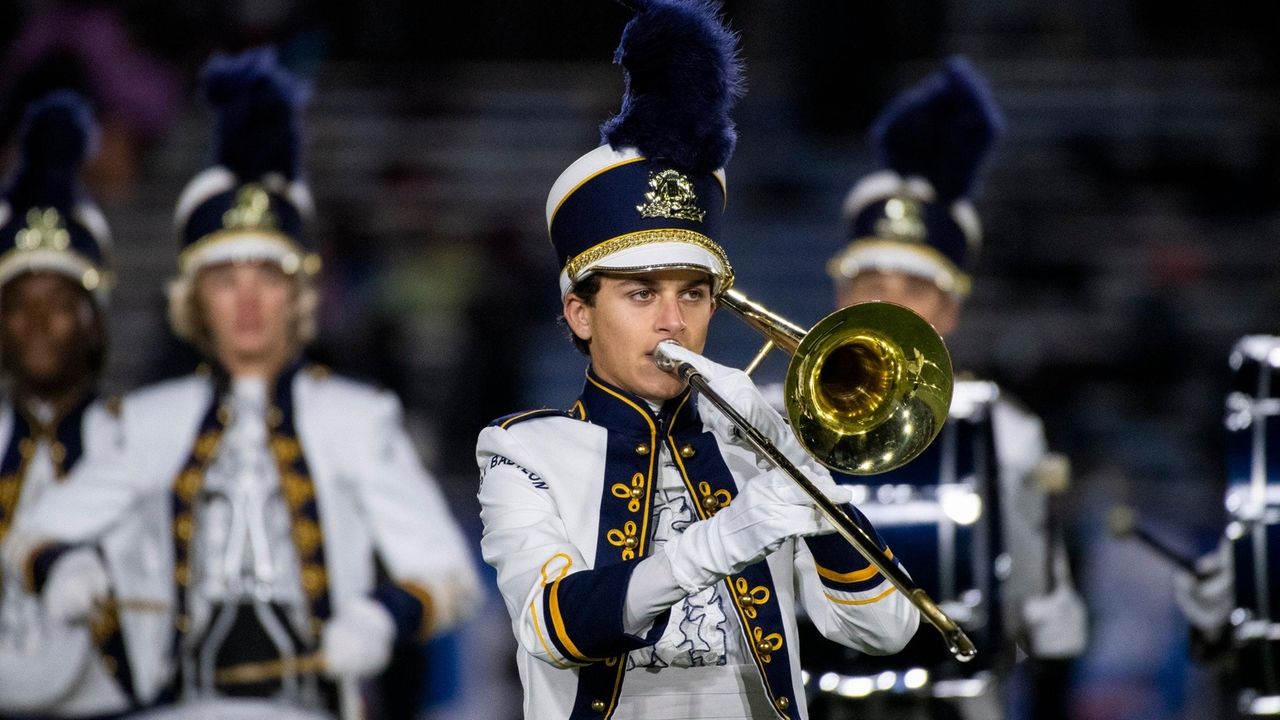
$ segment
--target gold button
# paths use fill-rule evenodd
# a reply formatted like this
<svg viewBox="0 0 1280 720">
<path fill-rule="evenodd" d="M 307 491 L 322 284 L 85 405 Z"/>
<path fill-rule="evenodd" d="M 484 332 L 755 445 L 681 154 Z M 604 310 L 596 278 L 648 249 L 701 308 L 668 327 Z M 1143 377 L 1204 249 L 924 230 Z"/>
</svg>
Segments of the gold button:
<svg viewBox="0 0 1280 720">
<path fill-rule="evenodd" d="M 780 710 L 784 711 L 789 708 L 790 702 L 788 698 L 784 696 L 779 696 L 775 702 L 776 707 Z"/>
<path fill-rule="evenodd" d="M 756 647 L 759 652 L 763 654 L 767 654 L 771 652 L 773 648 L 767 641 L 758 642 Z"/>
<path fill-rule="evenodd" d="M 269 428 L 276 429 L 283 423 L 283 414 L 280 408 L 275 406 L 273 406 L 268 409 L 266 416 L 266 421 Z"/>
<path fill-rule="evenodd" d="M 749 595 L 744 594 L 739 597 L 740 604 L 749 606 L 754 604 L 754 599 Z"/>
<path fill-rule="evenodd" d="M 187 615 L 177 615 L 175 618 L 175 628 L 181 633 L 187 633 L 190 629 L 190 621 Z"/>
<path fill-rule="evenodd" d="M 636 498 L 640 498 L 643 494 L 643 489 L 639 487 L 633 487 L 630 492 L 631 497 Z"/>
<path fill-rule="evenodd" d="M 638 545 L 638 541 L 636 537 L 632 536 L 628 536 L 624 541 L 625 547 L 633 549 Z"/>
<path fill-rule="evenodd" d="M 696 453 L 695 449 L 692 445 L 686 444 L 680 448 L 680 454 L 682 458 L 689 458 L 693 457 Z"/>
<path fill-rule="evenodd" d="M 707 496 L 703 498 L 703 506 L 706 511 L 715 511 L 719 506 L 719 502 L 714 496 Z"/>
<path fill-rule="evenodd" d="M 646 443 L 639 443 L 635 448 L 636 454 L 641 456 L 648 455 L 650 451 L 650 446 Z"/>
<path fill-rule="evenodd" d="M 66 457 L 66 448 L 61 442 L 55 441 L 50 445 L 50 457 L 53 462 L 58 465 L 62 464 Z"/>
<path fill-rule="evenodd" d="M 595 712 L 604 712 L 606 708 L 605 702 L 601 700 L 594 700 L 591 705 L 592 710 Z"/>
</svg>

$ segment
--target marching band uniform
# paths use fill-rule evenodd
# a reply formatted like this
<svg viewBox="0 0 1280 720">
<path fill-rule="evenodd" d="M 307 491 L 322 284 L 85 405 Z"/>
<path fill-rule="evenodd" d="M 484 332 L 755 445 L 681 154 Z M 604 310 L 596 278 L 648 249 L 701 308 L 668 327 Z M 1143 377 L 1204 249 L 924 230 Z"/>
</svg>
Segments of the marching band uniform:
<svg viewBox="0 0 1280 720">
<path fill-rule="evenodd" d="M 958 305 L 969 292 L 970 278 L 966 270 L 978 250 L 982 231 L 969 196 L 978 172 L 1003 124 L 983 79 L 962 57 L 949 60 L 944 69 L 900 97 L 879 117 L 872 130 L 872 142 L 885 169 L 862 178 L 847 195 L 842 213 L 850 243 L 829 261 L 828 271 L 839 288 L 869 271 L 895 273 L 926 280 Z M 985 489 L 985 508 L 997 522 L 988 524 L 995 586 L 1000 617 L 989 620 L 1003 625 L 1003 649 L 987 648 L 1010 661 L 1015 640 L 1030 656 L 1043 659 L 1071 658 L 1082 652 L 1086 636 L 1084 603 L 1072 585 L 1065 553 L 1058 539 L 1049 537 L 1047 494 L 1041 482 L 1065 471 L 1061 458 L 1048 452 L 1041 421 L 1002 393 L 993 382 L 957 381 L 948 425 L 978 416 L 987 424 L 995 454 L 994 488 Z M 843 478 L 842 483 L 935 485 L 960 480 L 956 477 L 919 475 L 940 470 L 920 460 L 875 478 Z M 968 717 L 999 717 L 994 691 L 980 705 L 969 701 Z M 894 510 L 891 505 L 869 504 L 861 506 L 873 522 Z M 1054 561 L 1049 561 L 1050 544 L 1054 546 Z"/>
<path fill-rule="evenodd" d="M 228 531 L 231 515 L 242 514 L 254 564 L 267 566 L 252 579 L 269 585 L 252 588 L 285 608 L 289 628 L 304 639 L 292 651 L 303 656 L 324 633 L 324 622 L 370 596 L 388 609 L 400 637 L 413 638 L 447 629 L 464 615 L 474 587 L 469 553 L 436 485 L 418 461 L 402 425 L 400 405 L 393 396 L 300 363 L 283 373 L 269 394 L 258 387 L 227 389 L 226 382 L 206 373 L 183 377 L 126 396 L 121 417 L 127 447 L 109 454 L 116 471 L 87 473 L 82 482 L 45 507 L 26 531 L 46 540 L 74 542 L 112 530 L 109 537 L 133 536 L 136 558 L 114 583 L 167 609 L 123 613 L 140 698 L 152 702 L 169 690 L 181 662 L 193 660 L 184 647 L 203 630 L 238 578 L 217 572 L 242 556 L 227 549 L 239 539 Z M 254 497 L 235 494 L 244 471 L 261 472 L 272 481 Z M 181 677 L 196 692 L 207 691 L 195 671 Z M 391 578 L 378 582 L 378 563 Z M 43 550 L 33 562 L 41 564 L 52 550 Z M 193 569 L 203 564 L 212 570 L 204 575 Z"/>
<path fill-rule="evenodd" d="M 480 434 L 477 447 L 484 557 L 496 570 L 518 644 L 517 658 L 527 718 L 806 718 L 794 613 L 802 603 L 826 635 L 868 653 L 895 652 L 915 630 L 920 616 L 906 598 L 827 526 L 789 480 L 761 469 L 756 454 L 732 441 L 717 412 L 688 388 L 659 405 L 603 380 L 592 363 L 581 395 L 570 411 L 532 411 L 498 419 Z M 732 269 L 716 240 L 725 194 L 722 168 L 734 141 L 727 114 L 738 84 L 732 39 L 705 3 L 654 0 L 643 5 L 625 30 L 618 57 L 629 78 L 623 112 L 603 128 L 605 144 L 576 161 L 555 183 L 548 199 L 548 227 L 560 262 L 562 298 L 592 273 L 640 273 L 672 268 L 706 272 L 716 292 L 732 284 Z M 759 397 L 747 376 L 688 353 L 691 362 Z M 806 458 L 796 460 L 815 481 L 837 490 L 826 473 Z M 779 418 L 777 442 L 799 448 Z M 678 124 L 681 120 L 702 124 L 710 139 Z M 699 96 L 709 107 L 677 106 Z M 752 407 L 777 416 L 760 399 Z"/>
<path fill-rule="evenodd" d="M 273 378 L 233 377 L 220 368 L 142 389 L 125 398 L 121 416 L 125 446 L 93 466 L 115 468 L 93 474 L 34 519 L 25 535 L 47 542 L 127 533 L 140 556 L 117 585 L 149 603 L 148 612 L 124 613 L 138 692 L 144 703 L 213 703 L 228 697 L 283 699 L 291 707 L 355 718 L 362 713 L 357 681 L 386 665 L 393 642 L 416 641 L 448 629 L 467 613 L 478 592 L 472 557 L 436 483 L 423 468 L 404 429 L 400 402 L 394 397 L 296 359 Z M 170 302 L 183 302 L 179 288 L 204 267 L 227 262 L 263 261 L 277 264 L 302 284 L 318 265 L 302 244 L 309 197 L 297 173 L 292 83 L 266 50 L 210 61 L 204 86 L 220 110 L 220 164 L 192 179 L 178 204 L 178 221 L 185 245 Z M 34 564 L 49 563 L 45 550 L 34 553 Z"/>
<path fill-rule="evenodd" d="M 83 97 L 64 90 L 45 96 L 29 107 L 23 123 L 21 166 L 0 208 L 0 246 L 9 248 L 0 257 L 0 287 L 30 272 L 53 272 L 68 277 L 80 286 L 93 304 L 97 323 L 105 309 L 110 281 L 106 255 L 111 239 L 101 212 L 76 189 L 78 171 L 91 144 L 92 114 Z M 0 572 L 0 715 L 24 714 L 54 717 L 86 717 L 123 712 L 132 704 L 130 679 L 116 613 L 108 609 L 91 616 L 89 624 L 71 625 L 24 588 L 20 571 Z M 85 378 L 84 392 L 70 408 L 59 409 L 34 399 L 22 400 L 10 391 L 0 402 L 0 544 L 4 544 L 9 530 L 22 523 L 55 487 L 73 483 L 73 472 L 97 446 L 115 444 L 119 436 L 117 419 L 96 401 L 93 378 Z M 103 550 L 83 548 L 81 553 L 95 553 Z M 117 563 L 108 563 L 113 572 L 121 569 Z"/>
</svg>

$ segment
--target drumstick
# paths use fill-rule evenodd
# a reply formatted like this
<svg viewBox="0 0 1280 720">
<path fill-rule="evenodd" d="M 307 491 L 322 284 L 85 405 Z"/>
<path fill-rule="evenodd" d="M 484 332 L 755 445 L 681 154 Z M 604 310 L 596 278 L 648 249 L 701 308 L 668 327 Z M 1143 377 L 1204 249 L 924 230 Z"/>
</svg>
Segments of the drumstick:
<svg viewBox="0 0 1280 720">
<path fill-rule="evenodd" d="M 112 613 L 117 613 L 126 611 L 137 612 L 166 613 L 170 611 L 171 607 L 167 602 L 159 600 L 143 598 L 123 598 L 108 597 L 104 598 L 95 598 L 89 615 L 69 621 L 73 624 L 95 624 L 104 620 Z"/>
<path fill-rule="evenodd" d="M 296 673 L 310 673 L 323 671 L 325 667 L 323 653 L 317 652 L 299 656 L 292 661 L 281 659 L 247 662 L 226 666 L 217 670 L 215 674 L 215 682 L 222 684 L 248 684 L 276 680 L 291 672 Z"/>
<path fill-rule="evenodd" d="M 1052 452 L 1045 455 L 1033 470 L 1034 483 L 1046 497 L 1045 551 L 1046 592 L 1050 594 L 1056 589 L 1056 541 L 1060 531 L 1059 527 L 1060 521 L 1055 498 L 1065 492 L 1070 484 L 1071 469 L 1069 459 L 1061 453 Z"/>
<path fill-rule="evenodd" d="M 1109 514 L 1108 523 L 1114 536 L 1121 539 L 1134 538 L 1163 558 L 1199 578 L 1204 578 L 1206 574 L 1197 569 L 1195 560 L 1170 546 L 1166 541 L 1154 535 L 1137 523 L 1135 511 L 1129 506 L 1119 505 L 1112 508 Z"/>
<path fill-rule="evenodd" d="M 121 598 L 110 597 L 95 600 L 95 610 L 100 612 L 117 611 L 148 612 L 161 613 L 168 612 L 171 608 L 170 604 L 161 600 L 142 598 Z"/>
</svg>

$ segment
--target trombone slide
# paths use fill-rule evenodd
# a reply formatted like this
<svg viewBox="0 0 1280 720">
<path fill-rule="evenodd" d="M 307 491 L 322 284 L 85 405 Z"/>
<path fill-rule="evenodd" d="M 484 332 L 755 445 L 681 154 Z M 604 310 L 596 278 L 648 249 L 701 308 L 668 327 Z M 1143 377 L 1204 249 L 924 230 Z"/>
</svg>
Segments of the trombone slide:
<svg viewBox="0 0 1280 720">
<path fill-rule="evenodd" d="M 659 344 L 655 354 L 660 368 L 679 377 L 692 385 L 727 416 L 755 448 L 799 485 L 813 501 L 818 510 L 853 547 L 903 594 L 942 635 L 951 654 L 963 663 L 975 658 L 976 648 L 960 627 L 937 606 L 935 602 L 887 557 L 882 553 L 865 529 L 853 521 L 847 513 L 824 494 L 762 433 L 740 414 L 721 396 L 712 389 L 706 379 L 691 364 L 678 362 L 661 352 L 665 342 Z"/>
</svg>

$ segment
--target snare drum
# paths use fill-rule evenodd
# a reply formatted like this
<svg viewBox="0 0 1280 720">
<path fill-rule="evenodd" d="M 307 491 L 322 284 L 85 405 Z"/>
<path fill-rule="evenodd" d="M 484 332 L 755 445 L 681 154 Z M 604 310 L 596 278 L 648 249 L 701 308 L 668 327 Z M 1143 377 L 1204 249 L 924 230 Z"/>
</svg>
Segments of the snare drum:
<svg viewBox="0 0 1280 720">
<path fill-rule="evenodd" d="M 1238 701 L 1240 712 L 1247 716 L 1280 717 L 1280 416 L 1280 336 L 1246 336 L 1237 343 L 1231 355 L 1232 389 L 1227 398 L 1225 422 L 1227 434 L 1228 476 L 1225 504 L 1228 515 L 1226 536 L 1231 545 L 1236 605 L 1231 616 L 1233 647 L 1241 692 Z"/>
<path fill-rule="evenodd" d="M 956 662 L 936 630 L 925 621 L 905 650 L 890 656 L 868 656 L 824 642 L 804 642 L 804 667 L 816 691 L 845 694 L 856 686 L 869 691 L 909 692 L 940 697 L 966 696 L 985 693 L 993 669 L 1011 658 L 1011 644 L 1005 641 L 1000 600 L 1001 562 L 1004 552 L 997 470 L 990 413 L 999 393 L 995 385 L 987 382 L 958 382 L 950 415 L 939 436 L 919 457 L 902 468 L 870 478 L 839 477 L 854 489 L 854 504 L 869 518 L 895 556 L 900 558 L 912 578 L 968 634 L 978 649 L 977 659 L 969 663 Z"/>
</svg>

